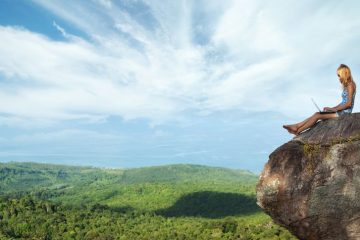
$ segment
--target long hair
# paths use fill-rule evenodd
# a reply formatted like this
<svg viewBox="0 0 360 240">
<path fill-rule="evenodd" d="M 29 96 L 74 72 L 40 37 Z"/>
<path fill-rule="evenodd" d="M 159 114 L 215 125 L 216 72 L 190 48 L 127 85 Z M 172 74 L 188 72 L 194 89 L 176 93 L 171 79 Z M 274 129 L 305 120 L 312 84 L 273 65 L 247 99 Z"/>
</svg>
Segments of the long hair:
<svg viewBox="0 0 360 240">
<path fill-rule="evenodd" d="M 341 65 L 337 68 L 337 73 L 340 78 L 341 83 L 344 89 L 349 85 L 349 83 L 353 82 L 353 80 L 350 69 L 347 65 L 343 64 L 339 64 Z"/>
</svg>

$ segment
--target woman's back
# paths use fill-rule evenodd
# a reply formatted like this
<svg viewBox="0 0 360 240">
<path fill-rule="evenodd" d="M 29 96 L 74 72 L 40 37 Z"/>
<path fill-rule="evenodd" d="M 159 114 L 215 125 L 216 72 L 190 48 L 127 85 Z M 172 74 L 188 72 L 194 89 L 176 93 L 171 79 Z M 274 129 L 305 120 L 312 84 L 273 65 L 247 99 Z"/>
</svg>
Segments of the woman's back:
<svg viewBox="0 0 360 240">
<path fill-rule="evenodd" d="M 353 92 L 352 100 L 351 105 L 349 108 L 339 111 L 340 113 L 341 111 L 340 116 L 343 113 L 351 113 L 353 109 L 354 105 L 354 103 L 356 92 L 356 84 L 353 82 L 349 83 L 352 84 Z M 343 92 L 342 93 L 342 102 L 339 104 L 342 105 L 346 104 L 346 103 L 348 99 L 348 88 L 344 88 Z"/>
</svg>

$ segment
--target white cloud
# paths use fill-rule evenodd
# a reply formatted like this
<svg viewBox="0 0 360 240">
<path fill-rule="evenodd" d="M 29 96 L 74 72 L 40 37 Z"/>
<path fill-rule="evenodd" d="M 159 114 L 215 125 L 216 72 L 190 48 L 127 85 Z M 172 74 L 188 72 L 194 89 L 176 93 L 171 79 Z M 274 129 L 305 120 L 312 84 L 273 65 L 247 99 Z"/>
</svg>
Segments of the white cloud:
<svg viewBox="0 0 360 240">
<path fill-rule="evenodd" d="M 0 126 L 3 126 L 11 128 L 33 129 L 36 128 L 44 128 L 53 126 L 57 124 L 57 121 L 47 119 L 36 118 L 30 119 L 26 117 L 19 116 L 15 116 L 11 115 L 13 116 L 0 116 Z"/>
<path fill-rule="evenodd" d="M 122 141 L 126 138 L 121 136 L 103 133 L 100 133 L 96 131 L 85 130 L 75 129 L 62 129 L 62 130 L 47 132 L 39 132 L 31 134 L 25 135 L 21 135 L 14 137 L 11 141 L 19 144 L 28 143 L 32 144 L 37 143 L 44 143 L 48 144 L 51 142 L 77 142 L 78 145 L 80 145 L 82 141 L 89 141 L 89 139 L 96 140 L 97 142 L 112 141 L 112 142 L 117 141 Z"/>
<path fill-rule="evenodd" d="M 106 8 L 110 9 L 112 6 L 112 1 L 110 0 L 96 0 L 97 2 Z"/>
<path fill-rule="evenodd" d="M 334 72 L 340 62 L 348 63 L 353 69 L 356 80 L 360 73 L 355 67 L 358 62 L 360 50 L 357 45 L 360 36 L 356 31 L 360 23 L 355 10 L 339 2 L 313 3 L 309 1 L 291 4 L 286 1 L 265 4 L 258 1 L 225 1 L 223 5 L 212 1 L 204 6 L 202 14 L 218 20 L 208 30 L 209 40 L 203 46 L 196 43 L 194 16 L 198 9 L 192 1 L 144 1 L 144 9 L 140 9 L 135 16 L 110 1 L 95 1 L 91 3 L 35 0 L 34 2 L 54 13 L 90 36 L 90 40 L 74 37 L 65 29 L 54 22 L 54 27 L 70 38 L 65 42 L 54 41 L 45 36 L 17 27 L 0 27 L 0 72 L 7 83 L 0 90 L 0 112 L 8 114 L 13 118 L 42 119 L 50 122 L 71 119 L 103 119 L 108 115 L 118 115 L 126 119 L 147 118 L 157 123 L 180 118 L 184 112 L 193 111 L 204 114 L 219 110 L 276 111 L 286 114 L 307 114 L 312 109 L 310 97 L 321 98 L 324 104 L 335 105 L 338 100 L 338 84 Z M 148 25 L 138 16 L 150 16 Z"/>
<path fill-rule="evenodd" d="M 61 33 L 66 39 L 68 36 L 68 35 L 65 30 L 61 27 L 54 21 L 53 20 L 53 25 L 60 33 L 61 31 Z"/>
</svg>

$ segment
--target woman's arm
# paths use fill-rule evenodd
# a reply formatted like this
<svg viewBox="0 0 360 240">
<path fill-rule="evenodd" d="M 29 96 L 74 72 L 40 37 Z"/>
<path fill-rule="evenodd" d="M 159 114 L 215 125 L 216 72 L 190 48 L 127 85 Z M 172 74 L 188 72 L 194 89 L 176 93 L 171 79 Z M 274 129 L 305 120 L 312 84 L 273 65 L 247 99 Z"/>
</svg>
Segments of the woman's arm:
<svg viewBox="0 0 360 240">
<path fill-rule="evenodd" d="M 347 90 L 348 94 L 346 103 L 342 105 L 340 104 L 335 107 L 334 108 L 335 111 L 338 111 L 346 109 L 350 107 L 351 107 L 354 90 L 354 88 L 353 84 L 349 84 L 347 87 Z"/>
<path fill-rule="evenodd" d="M 326 107 L 325 106 L 324 111 L 338 111 L 346 109 L 350 107 L 351 107 L 352 100 L 354 91 L 354 86 L 353 84 L 349 84 L 347 87 L 348 94 L 346 103 L 342 105 L 341 103 L 334 107 L 328 108 L 330 107 Z"/>
</svg>

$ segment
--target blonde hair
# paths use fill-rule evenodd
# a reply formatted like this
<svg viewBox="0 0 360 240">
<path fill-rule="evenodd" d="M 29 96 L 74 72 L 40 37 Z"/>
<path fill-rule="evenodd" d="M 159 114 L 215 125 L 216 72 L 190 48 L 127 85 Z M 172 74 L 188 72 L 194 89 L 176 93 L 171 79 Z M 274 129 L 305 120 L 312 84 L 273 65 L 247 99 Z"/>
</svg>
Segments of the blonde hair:
<svg viewBox="0 0 360 240">
<path fill-rule="evenodd" d="M 353 82 L 353 80 L 350 69 L 347 65 L 343 64 L 339 64 L 341 65 L 337 68 L 337 73 L 340 78 L 341 83 L 343 86 L 343 88 L 346 88 L 349 84 L 349 83 Z"/>
</svg>

